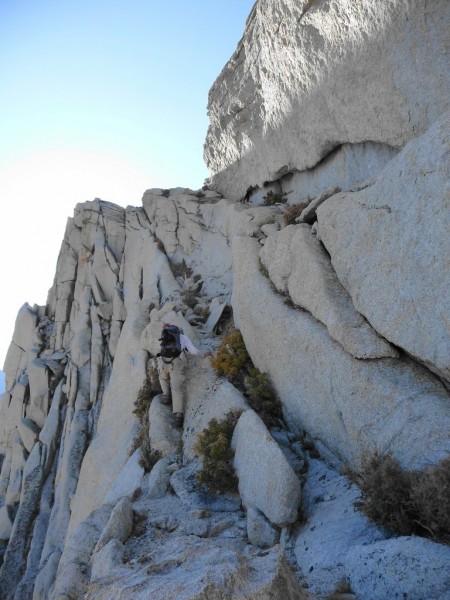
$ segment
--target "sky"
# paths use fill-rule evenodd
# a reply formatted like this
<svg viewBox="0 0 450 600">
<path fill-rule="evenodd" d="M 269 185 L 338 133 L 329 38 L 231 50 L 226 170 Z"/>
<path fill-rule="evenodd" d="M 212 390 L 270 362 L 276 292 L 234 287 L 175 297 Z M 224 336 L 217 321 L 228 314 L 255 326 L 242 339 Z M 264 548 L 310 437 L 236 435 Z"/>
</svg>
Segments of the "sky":
<svg viewBox="0 0 450 600">
<path fill-rule="evenodd" d="M 203 146 L 208 125 L 207 110 L 208 91 L 235 49 L 241 37 L 254 0 L 65 0 L 0 0 L 0 273 L 1 277 L 0 314 L 0 369 L 11 340 L 17 311 L 24 303 L 44 305 L 54 277 L 57 259 L 67 220 L 77 203 L 99 198 L 125 206 L 140 206 L 144 190 L 154 187 L 188 187 L 199 190 L 209 174 L 203 162 Z"/>
</svg>

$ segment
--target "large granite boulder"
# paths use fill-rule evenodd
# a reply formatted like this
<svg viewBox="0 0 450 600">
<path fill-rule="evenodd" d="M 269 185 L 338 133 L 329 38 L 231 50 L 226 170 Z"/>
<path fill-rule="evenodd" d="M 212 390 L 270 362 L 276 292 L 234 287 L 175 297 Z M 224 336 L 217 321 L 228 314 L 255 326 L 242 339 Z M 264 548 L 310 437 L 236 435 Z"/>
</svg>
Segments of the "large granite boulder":
<svg viewBox="0 0 450 600">
<path fill-rule="evenodd" d="M 329 333 L 348 352 L 356 358 L 365 358 L 398 357 L 398 352 L 377 334 L 370 325 L 355 309 L 348 293 L 339 281 L 333 269 L 329 257 L 316 237 L 312 235 L 308 225 L 290 225 L 267 239 L 260 253 L 261 261 L 267 269 L 271 280 L 279 291 L 289 295 L 294 304 L 307 310 L 327 327 Z"/>
<path fill-rule="evenodd" d="M 409 359 L 386 358 L 369 360 L 356 360 L 331 338 L 326 328 L 309 314 L 286 306 L 283 297 L 273 291 L 269 281 L 259 270 L 258 258 L 260 246 L 257 240 L 237 236 L 233 242 L 233 256 L 234 284 L 232 302 L 235 320 L 242 333 L 252 360 L 259 369 L 269 373 L 282 401 L 286 415 L 294 428 L 305 429 L 336 455 L 354 465 L 358 465 L 361 455 L 368 451 L 391 451 L 405 468 L 419 468 L 429 464 L 435 464 L 447 456 L 450 449 L 450 405 L 448 392 L 435 376 Z"/>
<path fill-rule="evenodd" d="M 334 195 L 318 208 L 318 232 L 329 253 L 338 277 L 350 294 L 355 306 L 379 333 L 414 357 L 450 383 L 450 261 L 449 233 L 450 229 L 450 112 L 423 136 L 409 143 L 405 148 L 383 171 L 375 184 L 359 192 Z"/>
<path fill-rule="evenodd" d="M 245 32 L 235 52 L 210 90 L 208 106 L 210 124 L 205 145 L 205 160 L 213 176 L 214 187 L 233 200 L 242 199 L 249 189 L 277 179 L 285 173 L 310 169 L 342 143 L 359 144 L 369 141 L 398 148 L 427 129 L 448 107 L 450 92 L 450 72 L 448 68 L 448 45 L 450 25 L 450 7 L 447 0 L 437 0 L 424 6 L 421 2 L 400 1 L 386 4 L 373 0 L 354 2 L 327 0 L 321 3 L 304 0 L 258 0 L 248 18 Z"/>
<path fill-rule="evenodd" d="M 437 544 L 430 540 L 418 537 L 399 537 L 367 545 L 357 545 L 346 555 L 345 565 L 351 588 L 359 598 L 370 598 L 370 600 L 384 600 L 388 598 L 407 598 L 411 600 L 435 599 L 446 600 L 450 599 L 450 547 L 443 545 Z"/>
<path fill-rule="evenodd" d="M 301 487 L 300 482 L 282 451 L 268 431 L 261 418 L 251 409 L 242 414 L 237 424 L 233 435 L 232 446 L 235 452 L 234 465 L 239 481 L 239 491 L 244 505 L 248 508 L 255 508 L 262 512 L 274 525 L 285 526 L 295 521 L 298 516 L 298 509 L 301 497 Z"/>
</svg>

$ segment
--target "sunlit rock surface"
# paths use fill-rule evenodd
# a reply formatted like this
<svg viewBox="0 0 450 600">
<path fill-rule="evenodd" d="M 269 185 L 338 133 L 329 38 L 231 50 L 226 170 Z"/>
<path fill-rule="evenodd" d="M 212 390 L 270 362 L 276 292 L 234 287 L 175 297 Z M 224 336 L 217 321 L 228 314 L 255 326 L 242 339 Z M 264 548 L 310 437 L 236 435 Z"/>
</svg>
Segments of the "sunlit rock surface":
<svg viewBox="0 0 450 600">
<path fill-rule="evenodd" d="M 448 547 L 434 541 L 400 536 L 369 523 L 353 506 L 359 492 L 338 470 L 345 464 L 356 471 L 367 452 L 390 452 L 406 470 L 434 466 L 450 454 L 449 338 L 448 145 L 450 4 L 442 0 L 426 3 L 257 0 L 237 51 L 211 90 L 209 105 L 211 124 L 204 153 L 214 176 L 200 191 L 183 188 L 146 190 L 140 207 L 123 208 L 98 199 L 78 204 L 67 226 L 46 306 L 23 305 L 5 363 L 6 389 L 0 405 L 0 598 L 7 600 L 67 600 L 112 598 L 284 600 L 324 597 L 346 580 L 358 600 L 402 596 L 445 598 Z M 245 376 L 233 384 L 214 371 L 210 359 L 233 326 L 240 329 L 253 365 L 269 375 L 284 410 L 278 426 L 267 428 L 248 402 Z M 153 368 L 162 321 L 179 324 L 200 352 L 185 359 L 185 426 L 176 428 L 170 405 L 162 404 Z M 238 488 L 218 494 L 199 482 L 202 457 L 197 441 L 212 419 L 222 420 L 232 410 L 239 419 L 233 435 Z M 289 207 L 299 202 L 298 218 L 286 227 Z"/>
</svg>

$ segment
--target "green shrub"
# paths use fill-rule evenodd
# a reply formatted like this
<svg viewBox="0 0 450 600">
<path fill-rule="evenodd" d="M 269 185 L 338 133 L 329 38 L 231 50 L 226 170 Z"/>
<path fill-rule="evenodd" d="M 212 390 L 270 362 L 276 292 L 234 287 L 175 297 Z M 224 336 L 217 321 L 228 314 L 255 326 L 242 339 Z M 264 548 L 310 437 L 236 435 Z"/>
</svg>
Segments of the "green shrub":
<svg viewBox="0 0 450 600">
<path fill-rule="evenodd" d="M 271 190 L 270 189 L 264 197 L 263 195 L 264 202 L 264 206 L 273 206 L 280 203 L 285 204 L 287 201 L 287 194 L 286 192 L 282 193 L 276 193 Z"/>
<path fill-rule="evenodd" d="M 149 427 L 148 414 L 150 405 L 153 398 L 160 390 L 156 368 L 152 367 L 148 369 L 148 375 L 145 380 L 142 387 L 139 391 L 135 402 L 133 412 L 139 420 L 139 424 L 138 431 L 133 441 L 129 451 L 130 457 L 139 447 L 141 450 L 141 456 L 138 463 L 144 468 L 145 472 L 149 472 L 161 457 L 160 452 L 151 450 L 151 445 L 149 437 Z"/>
<path fill-rule="evenodd" d="M 132 412 L 136 415 L 138 419 L 142 421 L 148 413 L 148 409 L 152 399 L 158 393 L 154 390 L 155 385 L 151 378 L 147 376 L 141 388 L 138 393 L 137 397 L 134 403 L 134 408 Z"/>
<path fill-rule="evenodd" d="M 267 427 L 278 426 L 282 417 L 281 403 L 267 373 L 262 372 L 253 366 L 240 331 L 234 330 L 223 339 L 216 355 L 210 360 L 213 367 L 219 375 L 223 375 L 245 395 L 251 407 L 261 416 Z"/>
<path fill-rule="evenodd" d="M 250 360 L 243 338 L 239 330 L 234 330 L 227 335 L 223 340 L 218 350 L 216 355 L 212 358 L 211 363 L 213 367 L 219 375 L 223 375 L 232 382 L 235 383 L 242 379 L 242 372 Z"/>
<path fill-rule="evenodd" d="M 409 472 L 402 470 L 397 460 L 389 453 L 382 455 L 376 453 L 363 461 L 361 472 L 353 477 L 360 489 L 362 498 L 356 505 L 369 519 L 378 524 L 387 526 L 401 535 L 409 535 L 414 534 L 433 538 L 445 543 L 450 543 L 450 457 L 444 460 L 436 466 L 423 471 L 413 471 Z"/>
<path fill-rule="evenodd" d="M 283 417 L 281 403 L 278 397 L 268 374 L 261 371 L 254 367 L 250 369 L 248 377 L 244 380 L 249 404 L 260 416 L 268 428 L 274 426 L 278 426 Z"/>
<path fill-rule="evenodd" d="M 286 226 L 292 224 L 296 224 L 296 218 L 299 217 L 306 206 L 306 203 L 297 203 L 287 207 L 283 217 L 284 222 Z"/>
<path fill-rule="evenodd" d="M 203 467 L 197 474 L 198 481 L 204 485 L 212 492 L 218 492 L 237 491 L 237 478 L 232 465 L 232 460 L 234 455 L 231 445 L 231 441 L 234 429 L 240 414 L 231 411 L 220 421 L 213 419 L 209 422 L 207 428 L 203 430 L 199 437 L 196 447 L 196 451 L 201 455 Z"/>
</svg>

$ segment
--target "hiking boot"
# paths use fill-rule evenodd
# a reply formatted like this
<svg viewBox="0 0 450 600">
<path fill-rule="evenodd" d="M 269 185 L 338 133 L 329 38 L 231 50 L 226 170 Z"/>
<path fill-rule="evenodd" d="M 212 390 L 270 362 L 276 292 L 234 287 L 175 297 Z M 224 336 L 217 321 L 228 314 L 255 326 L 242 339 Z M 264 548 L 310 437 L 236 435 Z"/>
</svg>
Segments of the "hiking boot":
<svg viewBox="0 0 450 600">
<path fill-rule="evenodd" d="M 184 421 L 184 417 L 183 413 L 181 413 L 177 412 L 179 413 L 174 413 L 174 419 L 176 427 L 182 427 Z"/>
<path fill-rule="evenodd" d="M 163 394 L 161 398 L 161 402 L 162 404 L 167 405 L 171 403 L 171 397 L 168 395 Z"/>
</svg>

